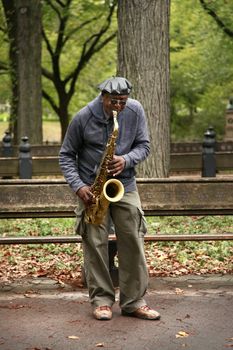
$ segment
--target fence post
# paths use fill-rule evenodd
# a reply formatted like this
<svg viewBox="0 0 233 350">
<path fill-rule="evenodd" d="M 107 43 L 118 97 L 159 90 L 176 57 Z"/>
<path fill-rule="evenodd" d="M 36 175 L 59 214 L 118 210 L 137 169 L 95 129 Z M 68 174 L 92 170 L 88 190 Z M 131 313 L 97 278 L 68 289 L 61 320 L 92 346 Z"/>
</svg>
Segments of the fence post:
<svg viewBox="0 0 233 350">
<path fill-rule="evenodd" d="M 225 118 L 226 118 L 225 129 L 225 133 L 224 140 L 227 141 L 233 141 L 233 97 L 231 97 L 227 106 Z"/>
<path fill-rule="evenodd" d="M 31 147 L 28 141 L 28 137 L 26 136 L 25 136 L 21 138 L 22 141 L 19 147 L 19 178 L 22 179 L 31 179 L 32 177 L 32 162 L 31 151 Z"/>
<path fill-rule="evenodd" d="M 2 140 L 2 153 L 1 151 L 2 157 L 12 157 L 13 155 L 13 150 L 12 146 L 11 141 L 12 140 L 11 135 L 9 131 L 5 131 L 5 135 Z"/>
<path fill-rule="evenodd" d="M 216 177 L 216 162 L 215 153 L 216 145 L 215 132 L 212 126 L 210 126 L 207 130 L 204 135 L 204 138 L 202 146 L 202 177 Z"/>
</svg>

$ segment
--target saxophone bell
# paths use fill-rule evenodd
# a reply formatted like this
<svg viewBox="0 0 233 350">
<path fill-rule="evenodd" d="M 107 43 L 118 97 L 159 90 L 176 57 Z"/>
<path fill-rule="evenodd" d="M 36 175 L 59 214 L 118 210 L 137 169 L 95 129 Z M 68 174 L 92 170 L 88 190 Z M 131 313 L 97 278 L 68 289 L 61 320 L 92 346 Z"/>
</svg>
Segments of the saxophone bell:
<svg viewBox="0 0 233 350">
<path fill-rule="evenodd" d="M 124 194 L 124 187 L 120 180 L 114 179 L 110 179 L 106 181 L 103 188 L 103 193 L 105 198 L 110 202 L 116 202 L 122 199 L 122 198 Z"/>
</svg>

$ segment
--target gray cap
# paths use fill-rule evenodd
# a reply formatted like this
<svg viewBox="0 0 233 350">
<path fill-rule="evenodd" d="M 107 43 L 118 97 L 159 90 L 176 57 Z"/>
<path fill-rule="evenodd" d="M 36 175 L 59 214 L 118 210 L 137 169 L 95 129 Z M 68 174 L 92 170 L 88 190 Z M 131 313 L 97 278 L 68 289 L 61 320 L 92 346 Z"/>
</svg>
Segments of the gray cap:
<svg viewBox="0 0 233 350">
<path fill-rule="evenodd" d="M 99 83 L 98 87 L 102 92 L 106 92 L 113 95 L 126 95 L 130 94 L 132 88 L 132 84 L 126 79 L 122 77 L 113 77 L 103 81 L 100 85 Z"/>
</svg>

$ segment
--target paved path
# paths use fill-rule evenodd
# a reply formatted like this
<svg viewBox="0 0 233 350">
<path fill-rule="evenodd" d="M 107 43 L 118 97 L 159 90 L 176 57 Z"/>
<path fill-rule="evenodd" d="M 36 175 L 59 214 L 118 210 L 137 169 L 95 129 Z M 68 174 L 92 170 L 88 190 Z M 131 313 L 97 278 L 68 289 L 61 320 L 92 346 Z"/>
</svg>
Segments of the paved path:
<svg viewBox="0 0 233 350">
<path fill-rule="evenodd" d="M 97 321 L 93 319 L 86 289 L 79 289 L 68 286 L 62 287 L 53 281 L 42 278 L 9 285 L 0 284 L 0 350 L 91 350 L 100 348 L 112 350 L 153 350 L 157 349 L 172 350 L 181 349 L 204 350 L 224 350 L 233 348 L 233 276 L 212 275 L 204 277 L 193 276 L 177 278 L 156 278 L 150 279 L 150 286 L 146 298 L 150 306 L 161 312 L 162 317 L 160 321 L 148 321 L 125 317 L 121 316 L 119 308 L 116 302 L 113 309 L 113 319 L 109 321 Z"/>
</svg>

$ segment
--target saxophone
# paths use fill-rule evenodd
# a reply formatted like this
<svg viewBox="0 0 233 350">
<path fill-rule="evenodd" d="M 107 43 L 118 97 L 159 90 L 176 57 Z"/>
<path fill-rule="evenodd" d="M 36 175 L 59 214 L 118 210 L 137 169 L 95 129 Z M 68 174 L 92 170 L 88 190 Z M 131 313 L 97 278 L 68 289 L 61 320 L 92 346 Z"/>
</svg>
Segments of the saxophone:
<svg viewBox="0 0 233 350">
<path fill-rule="evenodd" d="M 103 221 L 110 203 L 119 201 L 124 195 L 124 189 L 123 185 L 119 180 L 111 178 L 112 179 L 108 179 L 108 162 L 112 160 L 115 152 L 116 142 L 118 135 L 118 130 L 119 128 L 117 118 L 117 112 L 113 110 L 113 116 L 114 126 L 113 131 L 107 142 L 105 151 L 102 158 L 95 180 L 91 188 L 93 195 L 94 202 L 85 209 L 85 222 L 97 225 L 101 224 Z"/>
</svg>

